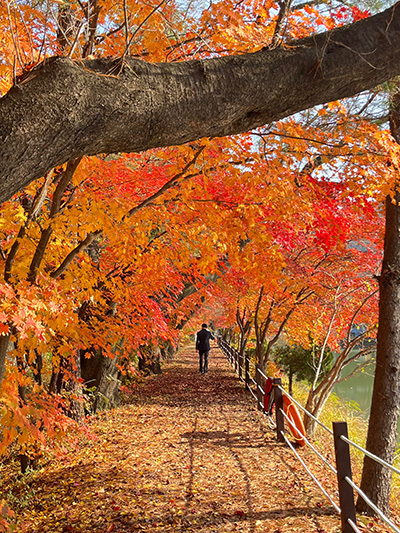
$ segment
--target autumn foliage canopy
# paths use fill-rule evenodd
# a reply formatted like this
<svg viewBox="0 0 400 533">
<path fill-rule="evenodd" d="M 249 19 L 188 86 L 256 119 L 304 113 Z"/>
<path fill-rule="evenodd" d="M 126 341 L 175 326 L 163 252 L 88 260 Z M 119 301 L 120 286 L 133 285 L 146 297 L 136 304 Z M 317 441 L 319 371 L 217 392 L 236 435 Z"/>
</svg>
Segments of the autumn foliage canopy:
<svg viewBox="0 0 400 533">
<path fill-rule="evenodd" d="M 29 455 L 42 446 L 54 445 L 73 430 L 76 411 L 83 410 L 85 386 L 80 367 L 96 353 L 113 360 L 122 376 L 136 371 L 137 359 L 166 346 L 177 346 L 184 332 L 193 330 L 205 319 L 217 328 L 238 329 L 237 315 L 250 317 L 263 341 L 265 362 L 278 334 L 284 333 L 288 342 L 305 343 L 324 339 L 337 305 L 330 341 L 332 349 L 340 345 L 344 328 L 364 300 L 357 321 L 376 325 L 375 277 L 381 257 L 383 223 L 382 199 L 392 191 L 399 150 L 387 132 L 371 120 L 377 95 L 370 93 L 348 102 L 333 102 L 289 119 L 234 137 L 205 139 L 185 145 L 139 153 L 80 158 L 54 169 L 1 206 L 0 237 L 0 347 L 6 358 L 0 398 L 1 454 L 17 443 Z M 274 2 L 254 0 L 217 2 L 207 7 L 190 3 L 90 0 L 86 2 L 51 0 L 41 2 L 4 0 L 0 6 L 0 92 L 4 95 L 12 85 L 29 83 L 30 72 L 49 56 L 62 55 L 79 62 L 82 58 L 113 57 L 123 62 L 127 55 L 151 62 L 171 62 L 255 51 L 265 47 L 289 46 L 289 41 L 370 16 L 368 11 L 354 7 L 323 8 L 310 4 L 281 13 Z M 347 298 L 345 306 L 338 307 L 340 298 Z"/>
</svg>

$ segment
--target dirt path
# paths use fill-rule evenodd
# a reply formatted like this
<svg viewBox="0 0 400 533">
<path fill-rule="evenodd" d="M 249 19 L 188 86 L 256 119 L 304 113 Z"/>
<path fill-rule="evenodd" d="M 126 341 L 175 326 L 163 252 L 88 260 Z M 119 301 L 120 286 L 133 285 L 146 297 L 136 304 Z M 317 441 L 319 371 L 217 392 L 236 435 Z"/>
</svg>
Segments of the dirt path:
<svg viewBox="0 0 400 533">
<path fill-rule="evenodd" d="M 132 396 L 132 403 L 105 415 L 96 424 L 97 440 L 86 442 L 76 454 L 36 475 L 32 484 L 33 496 L 24 514 L 23 525 L 27 532 L 99 533 L 144 531 L 251 532 L 311 532 L 328 533 L 339 532 L 340 521 L 330 505 L 293 458 L 291 451 L 275 442 L 273 432 L 267 428 L 265 419 L 257 410 L 220 351 L 215 347 L 210 354 L 210 372 L 205 375 L 198 373 L 197 354 L 191 349 L 183 349 L 174 361 L 165 366 L 163 375 L 150 377 Z"/>
</svg>

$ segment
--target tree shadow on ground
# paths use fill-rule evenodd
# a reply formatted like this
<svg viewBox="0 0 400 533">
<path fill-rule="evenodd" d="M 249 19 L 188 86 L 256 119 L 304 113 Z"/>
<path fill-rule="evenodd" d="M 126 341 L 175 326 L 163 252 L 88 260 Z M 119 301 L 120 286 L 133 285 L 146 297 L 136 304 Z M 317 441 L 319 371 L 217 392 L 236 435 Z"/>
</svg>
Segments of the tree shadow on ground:
<svg viewBox="0 0 400 533">
<path fill-rule="evenodd" d="M 133 394 L 129 402 L 131 404 L 140 403 L 170 406 L 172 405 L 181 406 L 186 405 L 191 406 L 208 407 L 212 404 L 217 405 L 222 403 L 233 406 L 239 402 L 249 402 L 248 393 L 245 392 L 243 384 L 232 379 L 232 374 L 222 354 L 215 355 L 210 363 L 210 371 L 206 374 L 200 374 L 194 359 L 185 359 L 185 365 L 181 366 L 182 361 L 177 361 L 175 366 L 170 367 L 160 375 L 150 378 L 144 387 L 137 394 Z"/>
<path fill-rule="evenodd" d="M 148 378 L 122 416 L 103 415 L 108 428 L 99 433 L 99 444 L 91 447 L 92 453 L 68 466 L 60 465 L 55 472 L 43 473 L 33 485 L 36 495 L 31 504 L 36 527 L 26 532 L 104 533 L 109 530 L 115 533 L 166 531 L 180 532 L 193 531 L 212 533 L 222 531 L 243 531 L 247 533 L 279 531 L 279 523 L 291 518 L 299 523 L 306 516 L 312 526 L 324 522 L 324 517 L 337 516 L 333 508 L 319 503 L 310 495 L 288 498 L 287 493 L 294 483 L 298 496 L 302 488 L 300 476 L 282 455 L 272 432 L 267 432 L 252 399 L 239 381 L 235 379 L 224 357 L 214 353 L 209 374 L 202 375 L 198 373 L 196 354 L 186 358 L 187 350 L 184 359 L 169 364 L 164 374 Z M 290 483 L 283 479 L 274 493 L 274 468 L 288 471 Z M 227 486 L 240 485 L 240 498 L 233 496 L 231 502 L 227 501 L 230 490 Z M 262 474 L 252 467 L 257 460 L 270 460 Z M 231 469 L 219 476 L 219 466 L 215 467 L 216 457 L 224 457 L 221 468 Z M 57 524 L 57 529 L 48 529 L 49 524 Z"/>
<path fill-rule="evenodd" d="M 199 431 L 195 432 L 187 432 L 180 435 L 185 439 L 193 439 L 199 442 L 207 443 L 208 445 L 241 448 L 255 448 L 268 447 L 268 443 L 260 439 L 255 442 L 253 441 L 249 442 L 248 434 L 244 433 L 230 433 L 227 431 Z"/>
</svg>

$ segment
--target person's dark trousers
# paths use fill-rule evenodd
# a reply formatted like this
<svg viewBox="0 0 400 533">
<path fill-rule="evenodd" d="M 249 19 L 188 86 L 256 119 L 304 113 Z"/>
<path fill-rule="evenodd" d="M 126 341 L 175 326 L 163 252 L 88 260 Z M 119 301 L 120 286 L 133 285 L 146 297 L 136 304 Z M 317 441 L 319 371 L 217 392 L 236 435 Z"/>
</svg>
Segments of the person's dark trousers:
<svg viewBox="0 0 400 533">
<path fill-rule="evenodd" d="M 200 350 L 199 355 L 200 372 L 204 373 L 208 372 L 208 359 L 209 351 L 201 352 Z"/>
</svg>

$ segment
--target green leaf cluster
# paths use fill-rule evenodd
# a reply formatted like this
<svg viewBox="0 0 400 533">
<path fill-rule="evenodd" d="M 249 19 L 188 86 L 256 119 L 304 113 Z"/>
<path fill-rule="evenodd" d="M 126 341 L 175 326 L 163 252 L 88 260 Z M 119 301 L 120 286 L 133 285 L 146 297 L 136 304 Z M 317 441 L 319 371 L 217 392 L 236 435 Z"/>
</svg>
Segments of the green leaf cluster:
<svg viewBox="0 0 400 533">
<path fill-rule="evenodd" d="M 309 384 L 313 383 L 321 354 L 321 346 L 314 344 L 309 348 L 298 345 L 285 345 L 277 347 L 274 351 L 273 356 L 274 361 L 279 365 L 288 376 L 290 381 L 295 377 L 299 380 L 307 382 Z M 321 370 L 318 381 L 318 384 L 331 369 L 334 361 L 334 355 L 330 348 L 326 347 L 323 354 L 323 358 Z"/>
</svg>

